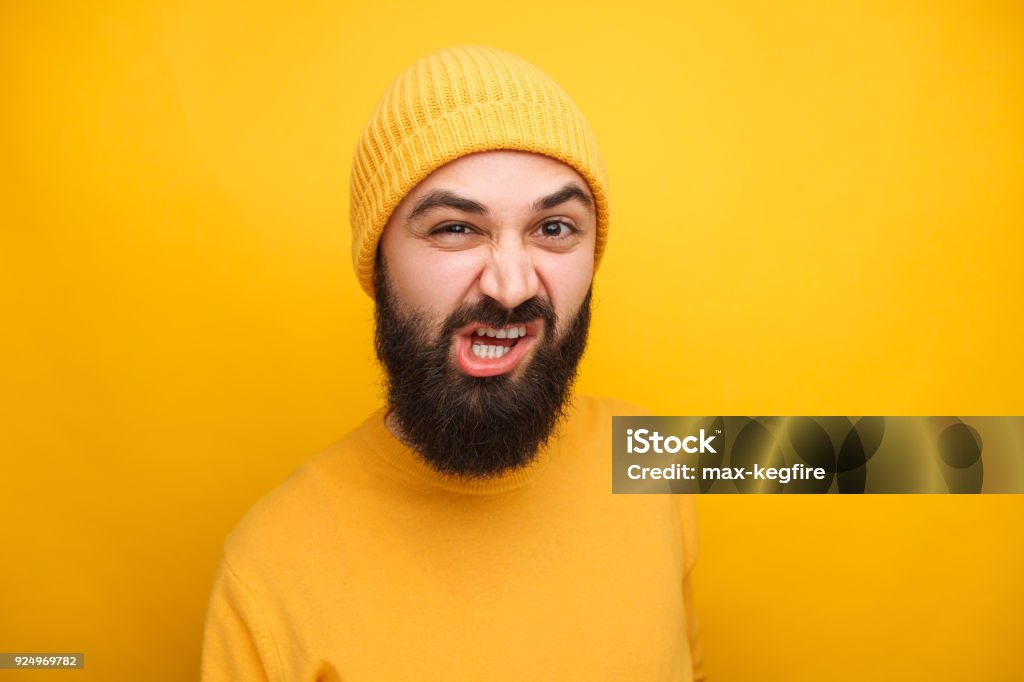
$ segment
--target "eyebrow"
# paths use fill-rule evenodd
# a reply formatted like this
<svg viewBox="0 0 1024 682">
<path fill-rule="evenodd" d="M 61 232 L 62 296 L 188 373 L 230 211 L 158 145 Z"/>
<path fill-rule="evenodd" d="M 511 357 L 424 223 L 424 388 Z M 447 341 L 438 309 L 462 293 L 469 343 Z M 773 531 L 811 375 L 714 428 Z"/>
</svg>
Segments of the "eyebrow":
<svg viewBox="0 0 1024 682">
<path fill-rule="evenodd" d="M 562 188 L 556 192 L 540 199 L 534 203 L 533 208 L 535 211 L 551 209 L 564 203 L 571 200 L 577 200 L 586 206 L 592 213 L 596 213 L 593 201 L 587 192 L 585 192 L 576 182 L 569 182 Z"/>
<path fill-rule="evenodd" d="M 488 209 L 482 204 L 474 200 L 460 196 L 448 190 L 436 190 L 429 193 L 419 200 L 409 214 L 406 221 L 411 222 L 416 218 L 434 209 L 443 207 L 452 208 L 468 213 L 483 215 L 488 214 Z M 571 200 L 577 200 L 589 209 L 592 213 L 596 213 L 593 200 L 576 182 L 569 182 L 559 190 L 537 200 L 532 207 L 533 211 L 548 210 Z"/>
<path fill-rule="evenodd" d="M 418 202 L 407 217 L 407 222 L 410 222 L 421 215 L 439 207 L 453 208 L 464 212 L 483 215 L 488 213 L 487 208 L 481 203 L 455 194 L 446 190 L 437 190 L 429 193 Z"/>
</svg>

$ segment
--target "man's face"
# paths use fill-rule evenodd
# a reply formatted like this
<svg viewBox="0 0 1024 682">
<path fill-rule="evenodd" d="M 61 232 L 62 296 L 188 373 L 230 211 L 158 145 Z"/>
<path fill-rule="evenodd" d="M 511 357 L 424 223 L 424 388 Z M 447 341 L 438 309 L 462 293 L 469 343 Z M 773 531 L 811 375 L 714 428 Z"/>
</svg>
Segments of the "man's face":
<svg viewBox="0 0 1024 682">
<path fill-rule="evenodd" d="M 436 468 L 447 473 L 487 476 L 527 463 L 546 439 L 559 417 L 585 343 L 596 234 L 596 214 L 588 185 L 575 170 L 551 158 L 523 152 L 499 151 L 466 156 L 439 169 L 418 185 L 396 208 L 381 237 L 375 285 L 378 308 L 377 348 L 388 374 L 389 399 L 403 437 Z"/>
</svg>

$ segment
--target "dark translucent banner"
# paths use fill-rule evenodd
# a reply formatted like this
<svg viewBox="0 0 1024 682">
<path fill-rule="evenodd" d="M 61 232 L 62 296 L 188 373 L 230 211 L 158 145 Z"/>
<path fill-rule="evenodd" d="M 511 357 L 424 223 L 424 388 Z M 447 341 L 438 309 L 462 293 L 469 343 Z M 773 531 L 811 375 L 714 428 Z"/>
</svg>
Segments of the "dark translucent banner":
<svg viewBox="0 0 1024 682">
<path fill-rule="evenodd" d="M 1024 417 L 613 417 L 613 493 L 638 494 L 707 493 L 1024 493 Z"/>
</svg>

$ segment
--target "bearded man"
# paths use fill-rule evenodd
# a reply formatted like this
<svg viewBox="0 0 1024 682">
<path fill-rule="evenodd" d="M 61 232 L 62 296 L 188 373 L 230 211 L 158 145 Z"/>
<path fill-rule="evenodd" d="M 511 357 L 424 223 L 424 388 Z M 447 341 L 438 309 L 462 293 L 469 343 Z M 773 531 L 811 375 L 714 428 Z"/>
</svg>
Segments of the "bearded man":
<svg viewBox="0 0 1024 682">
<path fill-rule="evenodd" d="M 356 148 L 351 180 L 353 257 L 357 278 L 376 303 L 376 351 L 386 373 L 387 404 L 354 431 L 307 463 L 248 513 L 226 541 L 207 615 L 202 671 L 204 680 L 688 680 L 701 677 L 690 580 L 696 549 L 692 501 L 684 496 L 611 495 L 611 417 L 637 413 L 630 405 L 572 394 L 572 384 L 586 343 L 593 277 L 607 241 L 608 213 L 605 172 L 592 132 L 567 94 L 538 68 L 510 54 L 489 48 L 459 47 L 430 54 L 401 74 L 381 99 Z"/>
</svg>

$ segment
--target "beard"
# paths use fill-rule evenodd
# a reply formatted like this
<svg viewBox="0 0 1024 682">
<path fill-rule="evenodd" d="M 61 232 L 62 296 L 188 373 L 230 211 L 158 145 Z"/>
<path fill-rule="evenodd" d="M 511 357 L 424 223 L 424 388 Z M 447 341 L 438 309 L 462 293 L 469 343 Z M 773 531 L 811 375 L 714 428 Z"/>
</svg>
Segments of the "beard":
<svg viewBox="0 0 1024 682">
<path fill-rule="evenodd" d="M 551 304 L 533 297 L 511 310 L 486 297 L 476 304 L 464 304 L 447 317 L 439 334 L 432 338 L 427 320 L 420 314 L 403 315 L 399 312 L 383 259 L 379 259 L 374 274 L 376 310 L 375 349 L 386 371 L 386 401 L 400 429 L 401 439 L 440 474 L 480 479 L 489 478 L 531 464 L 565 414 L 579 363 L 585 348 L 590 318 L 591 290 L 561 337 L 555 337 L 557 319 Z M 510 373 L 479 378 L 461 373 L 451 356 L 454 333 L 472 323 L 495 327 L 526 323 L 539 318 L 544 320 L 542 337 L 536 341 L 532 358 L 525 358 Z"/>
</svg>

